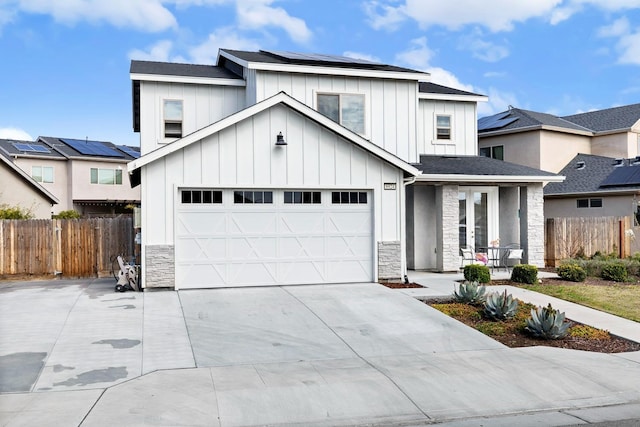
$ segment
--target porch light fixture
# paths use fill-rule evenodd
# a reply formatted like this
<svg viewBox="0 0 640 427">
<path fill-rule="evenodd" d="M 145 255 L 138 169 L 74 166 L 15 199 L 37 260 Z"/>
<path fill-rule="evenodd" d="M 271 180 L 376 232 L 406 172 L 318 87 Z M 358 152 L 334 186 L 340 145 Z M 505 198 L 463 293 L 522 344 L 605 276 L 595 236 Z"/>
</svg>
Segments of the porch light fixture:
<svg viewBox="0 0 640 427">
<path fill-rule="evenodd" d="M 279 132 L 278 136 L 277 134 L 277 137 L 275 145 L 278 146 L 286 146 L 287 144 L 287 143 L 284 139 L 282 132 Z"/>
</svg>

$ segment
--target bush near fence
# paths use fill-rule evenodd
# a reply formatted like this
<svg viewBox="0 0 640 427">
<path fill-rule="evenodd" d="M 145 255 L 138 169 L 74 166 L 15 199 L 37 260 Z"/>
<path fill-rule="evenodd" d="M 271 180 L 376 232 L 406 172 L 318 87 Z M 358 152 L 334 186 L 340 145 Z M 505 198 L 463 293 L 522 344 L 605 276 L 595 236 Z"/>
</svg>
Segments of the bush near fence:
<svg viewBox="0 0 640 427">
<path fill-rule="evenodd" d="M 103 277 L 111 274 L 113 256 L 120 254 L 126 256 L 134 255 L 134 238 L 133 219 L 131 215 L 123 215 L 113 218 L 100 218 L 53 220 L 0 220 L 0 277 L 6 278 L 12 276 L 45 276 L 60 275 L 71 278 L 94 277 Z"/>
</svg>

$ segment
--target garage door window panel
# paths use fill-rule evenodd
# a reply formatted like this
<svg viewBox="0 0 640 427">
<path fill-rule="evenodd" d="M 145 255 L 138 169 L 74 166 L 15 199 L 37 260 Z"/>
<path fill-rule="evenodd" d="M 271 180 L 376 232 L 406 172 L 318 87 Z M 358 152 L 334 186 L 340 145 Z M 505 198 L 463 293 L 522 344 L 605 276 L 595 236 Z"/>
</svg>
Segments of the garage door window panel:
<svg viewBox="0 0 640 427">
<path fill-rule="evenodd" d="M 332 204 L 368 204 L 367 192 L 363 192 L 343 191 L 339 192 L 335 191 L 337 192 L 332 192 Z"/>
<path fill-rule="evenodd" d="M 285 191 L 283 196 L 284 204 L 321 204 L 321 192 L 317 191 Z"/>
</svg>

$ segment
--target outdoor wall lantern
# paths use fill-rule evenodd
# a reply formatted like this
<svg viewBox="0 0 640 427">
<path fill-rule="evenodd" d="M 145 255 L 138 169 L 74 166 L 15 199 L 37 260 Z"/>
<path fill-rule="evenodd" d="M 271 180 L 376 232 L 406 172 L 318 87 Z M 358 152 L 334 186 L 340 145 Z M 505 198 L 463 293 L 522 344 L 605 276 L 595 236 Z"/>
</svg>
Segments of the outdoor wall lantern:
<svg viewBox="0 0 640 427">
<path fill-rule="evenodd" d="M 279 133 L 277 136 L 276 142 L 275 145 L 278 146 L 286 146 L 287 144 L 281 131 Z"/>
</svg>

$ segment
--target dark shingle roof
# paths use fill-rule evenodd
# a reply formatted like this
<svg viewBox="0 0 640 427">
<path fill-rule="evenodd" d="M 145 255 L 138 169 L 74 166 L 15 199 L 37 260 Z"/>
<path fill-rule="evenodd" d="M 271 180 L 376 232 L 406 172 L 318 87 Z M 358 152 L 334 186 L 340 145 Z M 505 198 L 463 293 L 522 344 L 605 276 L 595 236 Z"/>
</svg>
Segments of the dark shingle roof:
<svg viewBox="0 0 640 427">
<path fill-rule="evenodd" d="M 419 82 L 419 93 L 427 93 L 442 94 L 455 95 L 478 96 L 484 96 L 478 94 L 444 86 L 429 82 Z"/>
<path fill-rule="evenodd" d="M 63 159 L 64 157 L 47 145 L 39 142 L 15 140 L 4 139 L 0 139 L 0 153 L 8 157 L 12 157 L 16 155 L 21 156 L 38 156 L 49 157 L 53 159 L 58 158 Z M 49 151 L 47 152 L 43 152 L 23 151 L 16 147 L 16 144 L 26 144 L 44 147 Z"/>
<path fill-rule="evenodd" d="M 577 154 L 558 174 L 566 176 L 565 182 L 553 182 L 544 187 L 544 196 L 557 195 L 562 195 L 586 193 L 594 193 L 606 191 L 627 190 L 639 189 L 640 186 L 602 186 L 602 184 L 617 168 L 615 167 L 616 159 L 608 157 L 585 154 Z M 619 167 L 624 168 L 639 168 L 640 166 L 627 166 L 630 162 L 625 160 L 625 165 Z M 578 168 L 579 161 L 583 163 L 584 167 Z"/>
<path fill-rule="evenodd" d="M 556 176 L 556 174 L 521 165 L 515 164 L 481 156 L 450 156 L 420 155 L 420 164 L 414 165 L 419 169 L 421 169 L 423 174 L 485 175 L 496 176 Z"/>
<path fill-rule="evenodd" d="M 148 74 L 167 75 L 191 77 L 215 78 L 236 79 L 242 78 L 223 67 L 210 65 L 204 65 L 160 62 L 131 60 L 130 73 L 139 74 Z"/>
<path fill-rule="evenodd" d="M 83 157 L 89 159 L 98 159 L 102 158 L 107 159 L 122 160 L 124 163 L 137 158 L 132 156 L 125 151 L 120 150 L 117 145 L 106 141 L 89 141 L 89 142 L 103 145 L 108 148 L 114 149 L 118 156 L 100 155 L 85 155 L 74 149 L 72 146 L 65 142 L 65 140 L 70 138 L 63 138 L 40 136 L 38 140 L 53 148 L 56 151 L 65 157 Z M 134 151 L 138 151 L 138 147 L 128 147 Z"/>
<path fill-rule="evenodd" d="M 507 122 L 507 125 L 478 131 L 479 135 L 485 133 L 499 130 L 502 131 L 536 127 L 549 126 L 587 132 L 590 130 L 566 120 L 550 114 L 537 112 L 516 108 L 512 108 L 508 110 L 488 117 L 504 116 L 504 119 L 515 118 L 515 121 Z M 482 118 L 482 120 L 487 120 L 487 118 Z"/>
<path fill-rule="evenodd" d="M 341 61 L 332 61 L 329 59 L 319 60 L 293 59 L 282 56 L 275 52 L 260 51 L 256 52 L 227 49 L 220 49 L 237 58 L 250 62 L 277 64 L 306 65 L 319 66 L 328 66 L 340 68 L 361 69 L 382 71 L 416 73 L 428 74 L 428 73 L 391 65 L 357 61 L 349 62 L 349 58 L 343 56 Z M 331 55 L 327 55 L 329 58 Z"/>
<path fill-rule="evenodd" d="M 563 119 L 570 121 L 579 125 L 597 132 L 625 129 L 631 128 L 634 124 L 640 120 L 640 104 L 635 104 L 584 113 L 567 116 L 564 116 Z"/>
</svg>

